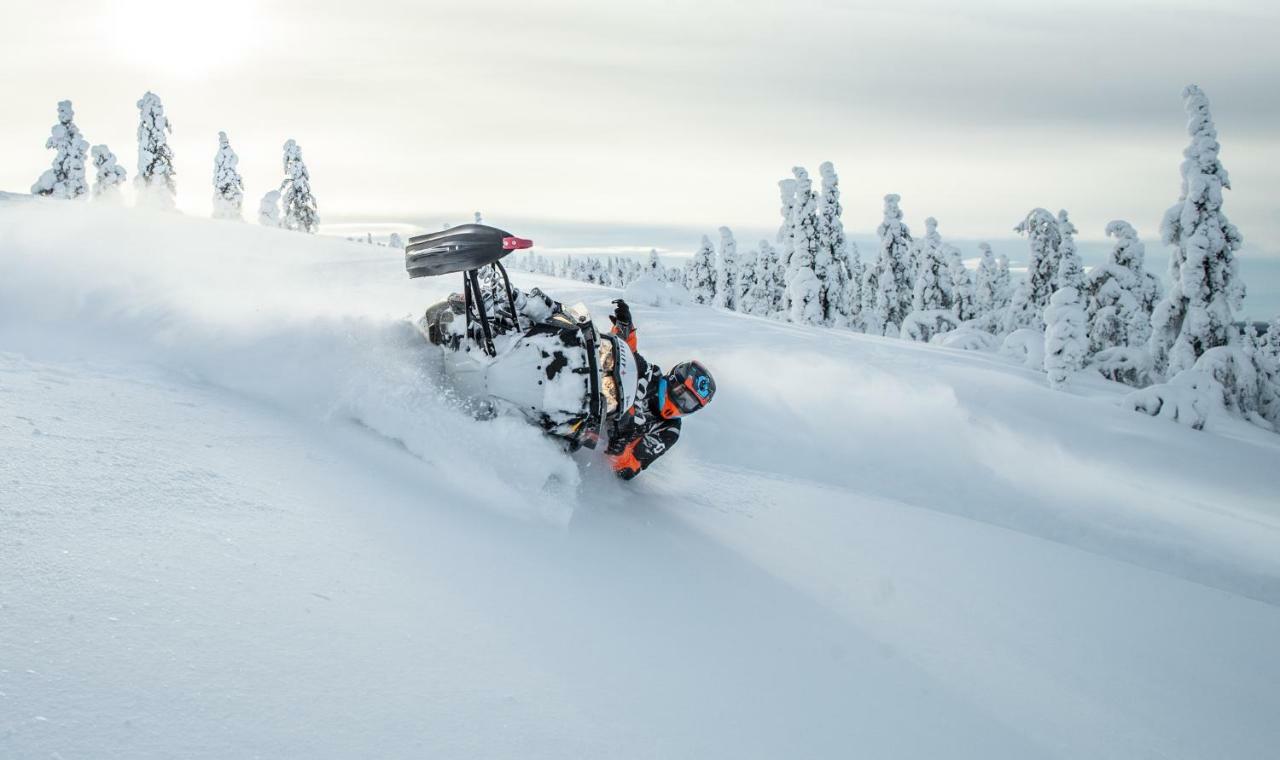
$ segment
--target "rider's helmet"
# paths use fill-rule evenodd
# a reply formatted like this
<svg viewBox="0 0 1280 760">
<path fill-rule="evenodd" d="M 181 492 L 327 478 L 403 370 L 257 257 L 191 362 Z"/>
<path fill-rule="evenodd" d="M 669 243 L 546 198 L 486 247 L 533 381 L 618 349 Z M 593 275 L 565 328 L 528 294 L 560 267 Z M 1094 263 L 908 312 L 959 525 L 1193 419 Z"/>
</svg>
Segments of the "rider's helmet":
<svg viewBox="0 0 1280 760">
<path fill-rule="evenodd" d="M 708 404 L 714 396 L 716 387 L 714 379 L 704 365 L 697 361 L 692 360 L 674 366 L 659 382 L 659 395 L 662 416 L 669 419 L 687 415 L 697 411 Z"/>
</svg>

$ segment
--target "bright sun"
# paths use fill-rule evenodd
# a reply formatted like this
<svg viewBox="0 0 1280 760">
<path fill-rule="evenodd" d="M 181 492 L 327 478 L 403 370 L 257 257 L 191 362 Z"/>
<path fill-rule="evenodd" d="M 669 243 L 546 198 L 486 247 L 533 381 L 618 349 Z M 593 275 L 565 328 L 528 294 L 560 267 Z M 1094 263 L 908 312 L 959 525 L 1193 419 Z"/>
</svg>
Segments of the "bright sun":
<svg viewBox="0 0 1280 760">
<path fill-rule="evenodd" d="M 200 77 L 241 61 L 260 37 L 259 3 L 254 0 L 112 0 L 104 4 L 103 12 L 110 20 L 109 27 L 114 29 L 113 39 L 120 53 L 131 62 L 151 68 L 162 66 L 166 72 L 176 76 L 191 78 Z"/>
</svg>

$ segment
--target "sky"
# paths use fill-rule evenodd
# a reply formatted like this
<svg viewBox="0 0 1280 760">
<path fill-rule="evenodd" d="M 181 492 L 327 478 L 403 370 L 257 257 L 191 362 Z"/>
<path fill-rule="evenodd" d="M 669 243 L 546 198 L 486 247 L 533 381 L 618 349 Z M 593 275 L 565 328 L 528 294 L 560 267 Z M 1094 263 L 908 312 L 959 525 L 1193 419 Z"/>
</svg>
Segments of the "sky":
<svg viewBox="0 0 1280 760">
<path fill-rule="evenodd" d="M 172 124 L 181 209 L 208 214 L 217 131 L 225 129 L 240 156 L 249 209 L 281 179 L 281 145 L 292 137 L 301 145 L 324 222 L 463 221 L 479 209 L 490 219 L 522 219 L 589 230 L 691 229 L 713 234 L 720 224 L 765 231 L 779 222 L 777 181 L 802 164 L 816 177 L 819 162 L 832 160 L 841 176 L 847 228 L 868 235 L 880 219 L 883 194 L 899 192 L 908 223 L 923 229 L 924 216 L 937 217 L 942 234 L 960 239 L 1005 238 L 1031 207 L 1068 208 L 1084 240 L 1098 240 L 1110 219 L 1126 219 L 1152 239 L 1164 209 L 1177 200 L 1181 151 L 1187 142 L 1182 86 L 1195 81 L 1209 94 L 1233 188 L 1224 209 L 1244 233 L 1250 256 L 1280 255 L 1280 4 L 1256 2 L 894 2 L 703 0 L 698 2 L 493 0 L 463 3 L 384 0 L 291 2 L 134 0 L 43 2 L 4 0 L 0 39 L 0 190 L 26 191 L 53 158 L 43 147 L 60 99 L 72 99 L 79 127 L 91 144 L 107 143 L 133 175 L 136 165 L 137 99 L 148 89 L 160 94 Z"/>
</svg>

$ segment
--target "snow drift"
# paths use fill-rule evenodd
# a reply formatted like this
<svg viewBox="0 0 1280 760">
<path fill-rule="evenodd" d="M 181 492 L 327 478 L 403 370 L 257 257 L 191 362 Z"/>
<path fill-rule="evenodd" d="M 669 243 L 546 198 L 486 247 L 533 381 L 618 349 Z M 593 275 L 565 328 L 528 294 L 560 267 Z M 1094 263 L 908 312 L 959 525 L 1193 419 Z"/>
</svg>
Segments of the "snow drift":
<svg viewBox="0 0 1280 760">
<path fill-rule="evenodd" d="M 717 402 L 688 423 L 678 447 L 636 482 L 619 485 L 588 456 L 573 461 L 524 424 L 472 421 L 437 388 L 432 361 L 403 321 L 454 284 L 409 282 L 397 252 L 245 225 L 35 200 L 0 203 L 0 756 L 545 757 L 1265 757 L 1278 743 L 1280 516 L 1275 436 L 1238 421 L 1210 419 L 1216 437 L 1128 412 L 1117 403 L 1127 388 L 1080 376 L 1065 394 L 1048 391 L 1043 375 L 987 354 L 796 326 L 695 306 L 635 307 L 641 353 L 664 367 L 693 355 L 717 373 Z M 617 290 L 518 274 L 517 280 L 605 314 Z"/>
</svg>

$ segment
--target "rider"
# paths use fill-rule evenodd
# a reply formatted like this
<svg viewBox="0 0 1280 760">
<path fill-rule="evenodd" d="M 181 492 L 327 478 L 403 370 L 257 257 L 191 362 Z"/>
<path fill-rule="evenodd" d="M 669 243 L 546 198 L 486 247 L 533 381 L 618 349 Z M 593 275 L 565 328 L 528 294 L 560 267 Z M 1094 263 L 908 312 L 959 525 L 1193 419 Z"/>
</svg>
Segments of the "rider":
<svg viewBox="0 0 1280 760">
<path fill-rule="evenodd" d="M 646 361 L 637 351 L 636 331 L 629 307 L 623 299 L 614 302 L 615 312 L 609 318 L 613 324 L 612 333 L 622 338 L 632 350 L 638 363 L 639 375 L 635 404 L 614 423 L 606 453 L 611 466 L 617 476 L 629 480 L 648 467 L 679 439 L 682 417 L 697 411 L 709 403 L 715 392 L 715 382 L 705 367 L 697 361 L 683 362 L 664 375 L 657 366 Z"/>
</svg>

